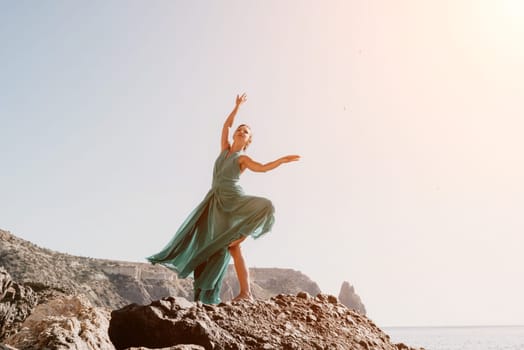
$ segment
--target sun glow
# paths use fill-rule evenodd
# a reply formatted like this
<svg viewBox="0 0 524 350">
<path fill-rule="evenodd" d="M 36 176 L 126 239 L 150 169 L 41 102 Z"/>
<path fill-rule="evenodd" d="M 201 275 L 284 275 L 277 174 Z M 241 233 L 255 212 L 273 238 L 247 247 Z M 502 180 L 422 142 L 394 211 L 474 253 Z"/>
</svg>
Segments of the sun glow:
<svg viewBox="0 0 524 350">
<path fill-rule="evenodd" d="M 513 60 L 520 60 L 524 55 L 524 1 L 520 0 L 490 0 L 481 2 L 473 2 L 470 6 L 473 21 L 470 34 L 479 48 L 487 49 L 498 56 Z"/>
<path fill-rule="evenodd" d="M 515 24 L 519 24 L 521 27 L 524 26 L 523 20 L 524 18 L 524 2 L 520 0 L 498 0 L 496 3 L 500 10 L 501 14 L 505 17 L 510 21 L 515 22 Z"/>
<path fill-rule="evenodd" d="M 500 35 L 507 35 L 511 37 L 519 36 L 520 38 L 524 32 L 524 1 L 520 0 L 498 0 L 490 2 L 490 6 L 485 10 L 490 11 L 486 14 L 493 19 L 493 24 L 495 27 L 500 29 Z"/>
</svg>

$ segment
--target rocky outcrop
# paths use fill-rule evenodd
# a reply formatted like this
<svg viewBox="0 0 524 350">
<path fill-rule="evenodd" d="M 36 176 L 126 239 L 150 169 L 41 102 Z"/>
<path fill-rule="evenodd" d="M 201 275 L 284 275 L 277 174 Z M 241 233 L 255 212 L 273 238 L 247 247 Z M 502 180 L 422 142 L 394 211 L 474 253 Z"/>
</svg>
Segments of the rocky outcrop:
<svg viewBox="0 0 524 350">
<path fill-rule="evenodd" d="M 366 311 L 365 307 L 361 300 L 359 295 L 357 295 L 353 286 L 348 283 L 350 282 L 344 281 L 341 287 L 339 294 L 339 298 L 340 302 L 349 308 L 359 312 L 365 315 Z"/>
<path fill-rule="evenodd" d="M 3 267 L 0 267 L 0 341 L 5 338 L 17 332 L 20 328 L 22 323 L 31 313 L 38 302 L 38 296 L 30 287 L 26 287 L 17 283 L 12 281 L 11 277 Z"/>
<path fill-rule="evenodd" d="M 7 338 L 4 342 L 21 350 L 28 349 L 78 350 L 83 349 L 88 350 L 114 350 L 114 347 L 110 341 L 107 332 L 109 324 L 109 310 L 101 308 L 94 308 L 85 296 L 79 295 L 77 296 L 63 296 L 55 298 L 37 306 L 29 317 L 25 319 L 19 332 Z"/>
<path fill-rule="evenodd" d="M 398 346 L 390 342 L 389 336 L 379 329 L 371 320 L 339 303 L 336 297 L 321 294 L 313 297 L 303 291 L 295 295 L 278 295 L 267 300 L 229 302 L 216 305 L 206 305 L 190 302 L 182 298 L 170 297 L 156 301 L 146 306 L 133 304 L 112 312 L 109 330 L 110 339 L 118 350 L 136 347 L 156 348 L 169 347 L 181 344 L 192 344 L 201 346 L 205 349 L 245 349 L 340 349 L 397 350 L 402 348 L 403 344 Z"/>
</svg>

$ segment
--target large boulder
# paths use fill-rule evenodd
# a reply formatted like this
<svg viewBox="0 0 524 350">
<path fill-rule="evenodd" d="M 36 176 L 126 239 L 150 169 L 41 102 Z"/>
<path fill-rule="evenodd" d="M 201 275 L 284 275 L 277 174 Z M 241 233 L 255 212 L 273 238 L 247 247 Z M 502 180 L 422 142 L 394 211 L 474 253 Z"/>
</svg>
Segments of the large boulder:
<svg viewBox="0 0 524 350">
<path fill-rule="evenodd" d="M 371 320 L 339 303 L 336 297 L 321 294 L 313 297 L 303 291 L 295 295 L 278 295 L 268 300 L 230 302 L 212 305 L 190 302 L 182 298 L 172 297 L 165 298 L 144 306 L 133 304 L 112 312 L 109 330 L 110 339 L 118 350 L 135 347 L 158 348 L 166 348 L 182 344 L 193 344 L 201 346 L 206 350 L 215 349 L 244 350 L 255 349 L 337 349 L 398 350 L 398 346 L 390 342 L 389 336 L 379 329 Z"/>
<path fill-rule="evenodd" d="M 81 350 L 114 350 L 114 347 L 110 341 L 107 332 L 109 324 L 109 310 L 98 307 L 93 307 L 85 296 L 81 295 L 74 296 L 62 296 L 48 301 L 37 306 L 32 313 L 23 323 L 19 332 L 6 339 L 5 343 L 21 350 L 28 349 Z"/>
</svg>

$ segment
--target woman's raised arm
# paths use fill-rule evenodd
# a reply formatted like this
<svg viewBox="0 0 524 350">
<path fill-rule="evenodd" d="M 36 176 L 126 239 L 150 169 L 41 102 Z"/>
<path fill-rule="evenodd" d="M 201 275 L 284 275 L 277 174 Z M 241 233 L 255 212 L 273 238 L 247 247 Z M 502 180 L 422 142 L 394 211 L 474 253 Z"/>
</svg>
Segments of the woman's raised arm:
<svg viewBox="0 0 524 350">
<path fill-rule="evenodd" d="M 233 126 L 234 119 L 241 104 L 247 100 L 247 96 L 244 92 L 242 95 L 236 95 L 235 107 L 229 115 L 224 123 L 222 131 L 221 142 L 221 151 L 223 151 L 230 148 L 229 139 L 229 128 Z"/>
</svg>

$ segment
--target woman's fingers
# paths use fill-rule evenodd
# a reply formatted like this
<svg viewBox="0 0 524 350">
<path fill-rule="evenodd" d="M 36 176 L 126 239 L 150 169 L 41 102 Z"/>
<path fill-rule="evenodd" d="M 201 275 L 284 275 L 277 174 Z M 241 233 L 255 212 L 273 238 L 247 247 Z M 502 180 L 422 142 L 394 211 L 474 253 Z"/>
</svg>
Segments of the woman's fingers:
<svg viewBox="0 0 524 350">
<path fill-rule="evenodd" d="M 237 93 L 236 100 L 236 104 L 238 105 L 245 102 L 247 100 L 247 96 L 246 93 L 241 94 L 243 95 L 238 95 Z"/>
<path fill-rule="evenodd" d="M 285 157 L 285 160 L 289 162 L 292 161 L 297 161 L 301 158 L 300 157 L 299 155 L 290 155 Z"/>
</svg>

